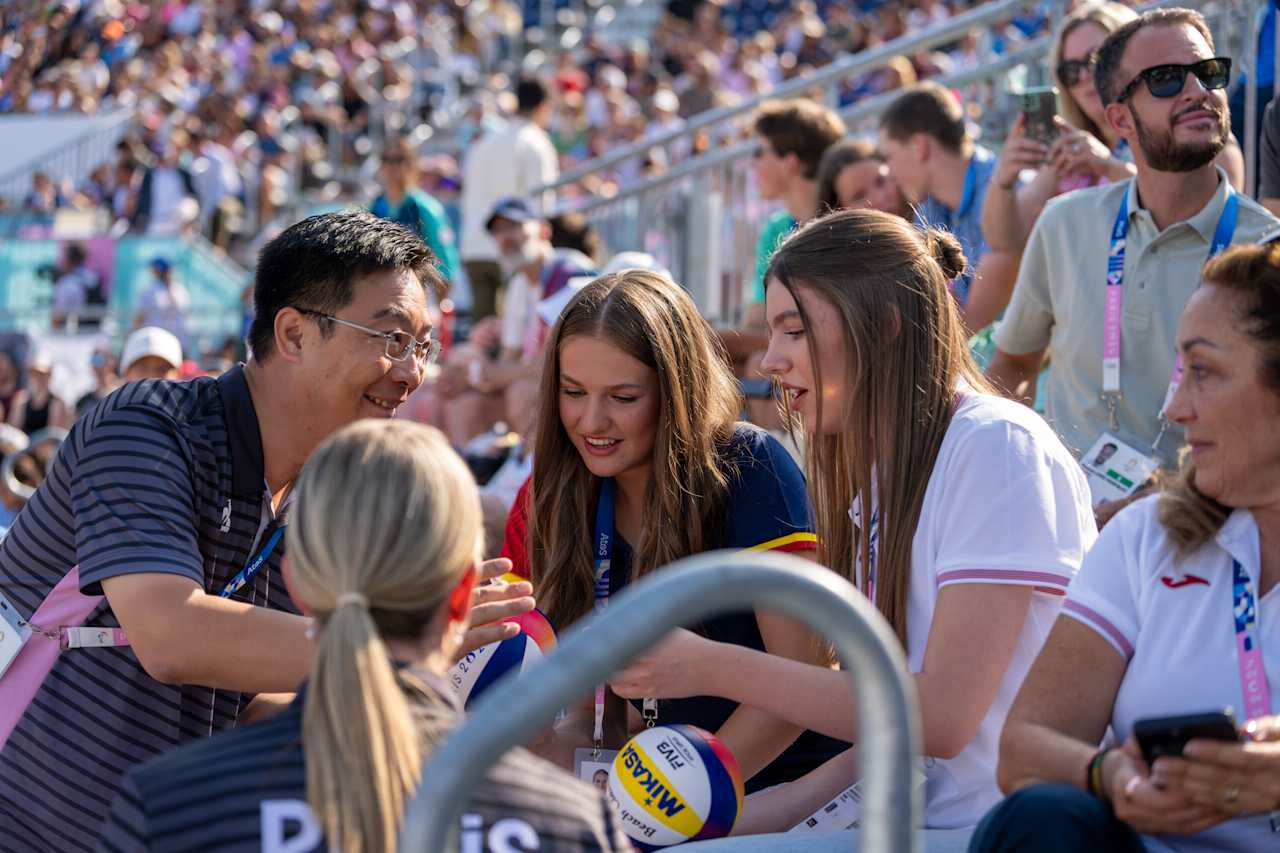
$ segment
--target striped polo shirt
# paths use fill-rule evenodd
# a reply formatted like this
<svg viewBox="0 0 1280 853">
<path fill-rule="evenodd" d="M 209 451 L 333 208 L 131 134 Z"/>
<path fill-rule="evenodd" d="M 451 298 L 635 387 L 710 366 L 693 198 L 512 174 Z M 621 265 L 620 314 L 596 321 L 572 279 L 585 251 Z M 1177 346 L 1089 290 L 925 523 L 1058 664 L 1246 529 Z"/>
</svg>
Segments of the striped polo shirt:
<svg viewBox="0 0 1280 853">
<path fill-rule="evenodd" d="M 286 710 L 264 721 L 188 746 L 129 771 L 103 830 L 100 850 L 118 853 L 126 851 L 228 853 L 267 851 L 301 853 L 326 850 L 322 828 L 306 803 L 305 756 L 302 745 L 302 693 Z M 462 851 L 566 853 L 631 850 L 614 810 L 600 791 L 521 748 L 506 753 L 472 792 L 459 824 Z M 445 729 L 461 714 L 453 694 L 439 677 L 419 668 L 400 668 L 397 675 L 420 728 Z"/>
<path fill-rule="evenodd" d="M 154 380 L 130 383 L 106 398 L 72 428 L 45 480 L 0 545 L 0 589 L 27 619 L 70 568 L 78 565 L 81 593 L 100 596 L 102 580 L 124 574 L 158 572 L 188 577 L 215 596 L 245 566 L 270 513 L 259 427 L 242 366 L 216 379 L 204 378 L 182 383 Z M 161 683 L 148 676 L 130 647 L 72 649 L 62 653 L 0 753 L 0 852 L 91 850 L 125 769 L 181 743 L 232 726 L 251 696 L 234 691 Z M 237 600 L 296 613 L 278 572 L 283 548 L 278 546 L 255 578 L 232 597 Z M 84 624 L 117 628 L 119 624 L 104 597 Z"/>
</svg>

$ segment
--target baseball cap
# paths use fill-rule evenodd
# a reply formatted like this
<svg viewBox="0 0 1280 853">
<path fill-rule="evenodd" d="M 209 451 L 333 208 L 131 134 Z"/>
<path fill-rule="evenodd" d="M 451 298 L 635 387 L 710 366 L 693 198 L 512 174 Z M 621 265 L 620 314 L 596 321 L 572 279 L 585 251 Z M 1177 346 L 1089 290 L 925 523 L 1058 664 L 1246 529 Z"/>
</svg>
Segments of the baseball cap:
<svg viewBox="0 0 1280 853">
<path fill-rule="evenodd" d="M 541 218 L 529 201 L 520 197 L 510 196 L 502 198 L 498 201 L 486 222 L 486 230 L 491 231 L 496 220 L 500 218 L 519 223 L 523 223 L 537 220 Z"/>
<path fill-rule="evenodd" d="M 151 266 L 162 271 L 167 271 L 172 268 L 172 264 L 166 257 L 156 256 L 150 262 Z"/>
<path fill-rule="evenodd" d="M 175 369 L 181 369 L 183 362 L 181 344 L 173 334 L 164 329 L 152 326 L 139 329 L 130 334 L 125 342 L 121 360 L 122 372 L 126 372 L 139 359 L 149 356 L 155 356 L 163 359 Z"/>
</svg>

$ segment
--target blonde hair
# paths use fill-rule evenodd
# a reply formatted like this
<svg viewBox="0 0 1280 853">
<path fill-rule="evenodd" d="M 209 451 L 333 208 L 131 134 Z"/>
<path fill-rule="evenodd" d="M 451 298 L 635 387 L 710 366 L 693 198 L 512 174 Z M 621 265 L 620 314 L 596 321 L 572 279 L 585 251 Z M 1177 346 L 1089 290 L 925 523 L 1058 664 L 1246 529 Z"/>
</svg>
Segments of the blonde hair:
<svg viewBox="0 0 1280 853">
<path fill-rule="evenodd" d="M 1109 34 L 1138 17 L 1137 13 L 1128 7 L 1116 2 L 1088 3 L 1065 17 L 1056 29 L 1049 59 L 1049 68 L 1057 86 L 1059 111 L 1065 121 L 1077 128 L 1088 132 L 1105 144 L 1105 138 L 1100 128 L 1087 116 L 1071 94 L 1067 85 L 1058 76 L 1057 68 L 1062 59 L 1063 46 L 1070 34 L 1084 24 L 1094 24 Z"/>
<path fill-rule="evenodd" d="M 1280 396 L 1280 243 L 1273 242 L 1263 245 L 1244 245 L 1233 247 L 1210 260 L 1202 272 L 1202 282 L 1232 293 L 1239 301 L 1237 307 L 1239 324 L 1259 352 L 1257 367 L 1261 383 Z M 1179 554 L 1184 556 L 1193 552 L 1213 538 L 1231 513 L 1231 508 L 1200 491 L 1196 484 L 1196 470 L 1185 454 L 1179 472 L 1164 483 L 1158 507 L 1158 517 Z"/>
<path fill-rule="evenodd" d="M 644 503 L 645 524 L 639 542 L 633 543 L 632 580 L 671 561 L 715 547 L 712 534 L 721 527 L 731 476 L 722 463 L 721 448 L 730 438 L 743 402 L 722 345 L 683 288 L 664 276 L 635 269 L 599 277 L 576 295 L 549 336 L 542 375 L 528 531 L 530 567 L 540 606 L 558 631 L 568 626 L 592 609 L 594 576 L 591 534 L 601 482 L 587 468 L 560 420 L 560 348 L 568 338 L 580 335 L 604 340 L 657 372 L 659 403 L 651 477 Z"/>
<path fill-rule="evenodd" d="M 308 802 L 324 829 L 329 850 L 394 852 L 406 798 L 418 784 L 423 755 L 423 736 L 412 715 L 403 689 L 417 687 L 433 708 L 427 715 L 427 749 L 447 725 L 450 715 L 442 702 L 426 687 L 398 677 L 381 637 L 418 638 L 440 615 L 443 603 L 477 557 L 482 526 L 478 492 L 466 467 L 437 430 L 410 422 L 365 420 L 347 427 L 324 442 L 309 459 L 297 484 L 297 496 L 286 538 L 292 590 L 299 603 L 312 613 L 322 630 L 304 704 L 303 727 Z"/>
<path fill-rule="evenodd" d="M 803 321 L 817 387 L 813 390 L 821 420 L 822 378 L 813 323 L 797 295 L 800 288 L 810 291 L 839 314 L 850 376 L 840 432 L 813 435 L 808 443 L 807 474 L 819 542 L 819 560 L 851 581 L 860 575 L 862 590 L 870 594 L 871 503 L 874 490 L 879 515 L 875 603 L 905 646 L 907 605 L 913 541 L 928 482 L 962 385 L 980 393 L 992 391 L 970 355 L 956 305 L 946 283 L 964 271 L 967 262 L 956 238 L 946 231 L 919 229 L 896 215 L 870 210 L 842 210 L 812 221 L 789 238 L 773 256 L 766 279 L 786 288 L 795 300 Z M 856 496 L 864 522 L 855 531 L 848 514 Z"/>
</svg>

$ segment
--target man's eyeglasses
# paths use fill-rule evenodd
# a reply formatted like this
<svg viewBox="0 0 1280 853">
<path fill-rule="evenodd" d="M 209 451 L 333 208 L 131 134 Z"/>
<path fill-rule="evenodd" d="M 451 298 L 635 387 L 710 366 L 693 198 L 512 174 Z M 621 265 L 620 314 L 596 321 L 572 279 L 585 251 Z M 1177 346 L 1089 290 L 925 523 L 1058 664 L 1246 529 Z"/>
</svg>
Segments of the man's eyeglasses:
<svg viewBox="0 0 1280 853">
<path fill-rule="evenodd" d="M 1206 90 L 1222 89 L 1226 87 L 1230 79 L 1231 59 L 1223 57 L 1216 57 L 1189 64 L 1168 64 L 1153 66 L 1142 71 L 1123 88 L 1116 98 L 1116 102 L 1123 102 L 1141 82 L 1145 82 L 1150 93 L 1157 98 L 1171 98 L 1176 96 L 1182 91 L 1187 73 L 1193 73 Z"/>
<path fill-rule="evenodd" d="M 1084 79 L 1092 76 L 1093 62 L 1093 56 L 1082 59 L 1071 59 L 1061 61 L 1057 66 L 1057 75 L 1062 84 L 1066 87 L 1074 87 Z"/>
<path fill-rule="evenodd" d="M 434 364 L 441 351 L 441 345 L 439 341 L 429 338 L 424 341 L 419 341 L 407 332 L 399 330 L 392 332 L 384 332 L 316 310 L 304 308 L 297 308 L 301 313 L 349 327 L 373 337 L 382 338 L 384 342 L 384 353 L 392 361 L 403 362 L 412 354 L 420 365 Z"/>
</svg>

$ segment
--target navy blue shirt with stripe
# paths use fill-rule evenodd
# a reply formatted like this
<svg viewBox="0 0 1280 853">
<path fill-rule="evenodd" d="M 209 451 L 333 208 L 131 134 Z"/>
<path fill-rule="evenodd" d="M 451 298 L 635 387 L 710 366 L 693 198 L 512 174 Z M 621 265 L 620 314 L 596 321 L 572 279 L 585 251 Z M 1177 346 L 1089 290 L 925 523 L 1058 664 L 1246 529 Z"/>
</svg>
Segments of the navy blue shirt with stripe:
<svg viewBox="0 0 1280 853">
<path fill-rule="evenodd" d="M 78 564 L 81 592 L 101 596 L 101 581 L 126 574 L 163 573 L 189 578 L 208 593 L 215 594 L 246 565 L 270 512 L 259 427 L 242 366 L 219 377 L 180 382 L 150 380 L 124 385 L 80 419 L 62 445 L 48 475 L 0 545 L 0 590 L 29 619 L 60 578 Z M 251 696 L 234 691 L 161 683 L 148 675 L 130 647 L 72 649 L 62 653 L 0 753 L 0 852 L 91 850 L 125 770 L 181 743 L 233 726 Z M 277 547 L 257 576 L 232 597 L 240 601 L 296 613 L 279 573 L 284 547 Z M 120 626 L 104 597 L 84 623 L 90 627 Z"/>
<path fill-rule="evenodd" d="M 326 849 L 321 826 L 306 804 L 306 773 L 301 731 L 305 690 L 285 711 L 266 720 L 186 746 L 129 771 L 104 827 L 99 849 L 107 853 L 266 853 L 273 851 L 319 853 Z M 461 820 L 462 850 L 497 852 L 536 849 L 542 853 L 583 853 L 631 850 L 617 815 L 602 792 L 519 747 L 504 754 L 471 793 Z M 397 676 L 419 730 L 447 731 L 461 715 L 448 684 L 427 670 L 399 666 Z"/>
</svg>

